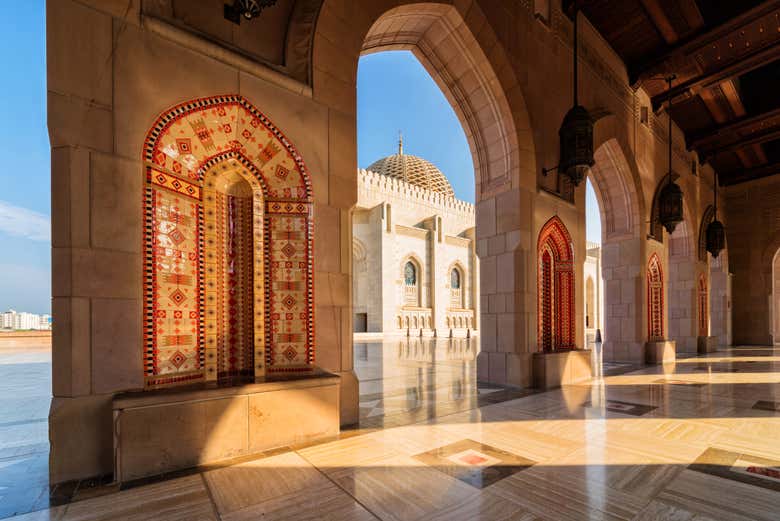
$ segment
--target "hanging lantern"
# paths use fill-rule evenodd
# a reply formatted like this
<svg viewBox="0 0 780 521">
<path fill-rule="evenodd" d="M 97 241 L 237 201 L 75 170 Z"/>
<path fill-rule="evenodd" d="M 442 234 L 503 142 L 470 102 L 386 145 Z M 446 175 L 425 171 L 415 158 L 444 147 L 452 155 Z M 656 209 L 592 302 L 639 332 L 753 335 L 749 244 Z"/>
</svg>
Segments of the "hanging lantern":
<svg viewBox="0 0 780 521">
<path fill-rule="evenodd" d="M 578 47 L 577 26 L 578 10 L 575 4 L 574 17 L 574 35 L 573 50 L 574 56 L 573 61 L 574 65 L 573 78 L 573 106 L 566 114 L 559 130 L 560 146 L 560 159 L 558 167 L 542 170 L 544 175 L 557 168 L 558 172 L 568 177 L 575 187 L 581 183 L 587 174 L 589 168 L 595 164 L 593 152 L 593 121 L 588 112 L 584 107 L 578 104 Z"/>
<path fill-rule="evenodd" d="M 668 145 L 669 183 L 662 188 L 659 198 L 659 220 L 669 234 L 672 234 L 679 223 L 683 221 L 683 193 L 680 187 L 674 181 L 672 167 L 672 118 L 671 114 L 672 104 L 671 96 L 669 100 L 668 116 L 669 120 L 668 125 Z M 672 82 L 674 75 L 667 77 L 669 91 L 671 92 Z"/>
<path fill-rule="evenodd" d="M 659 197 L 659 220 L 669 234 L 673 233 L 676 227 L 683 219 L 683 193 L 680 186 L 671 181 L 663 187 Z M 669 175 L 671 180 L 672 175 L 670 171 Z"/>
<path fill-rule="evenodd" d="M 722 223 L 717 218 L 717 189 L 718 183 L 717 178 L 717 174 L 714 175 L 714 220 L 708 224 L 706 231 L 706 250 L 715 258 L 717 258 L 719 254 L 725 247 L 725 229 Z"/>
<path fill-rule="evenodd" d="M 723 225 L 719 220 L 715 219 L 707 225 L 706 234 L 706 248 L 708 252 L 710 252 L 713 258 L 717 258 L 719 254 L 725 247 L 725 229 Z"/>
<path fill-rule="evenodd" d="M 559 171 L 568 176 L 574 186 L 578 186 L 586 176 L 589 168 L 595 164 L 593 152 L 593 122 L 587 110 L 582 105 L 575 105 L 566 115 L 559 131 L 560 143 L 560 158 Z"/>
<path fill-rule="evenodd" d="M 236 24 L 240 24 L 242 17 L 246 20 L 251 20 L 259 15 L 263 9 L 270 7 L 276 4 L 277 0 L 234 0 L 233 4 L 224 4 L 224 18 Z"/>
</svg>

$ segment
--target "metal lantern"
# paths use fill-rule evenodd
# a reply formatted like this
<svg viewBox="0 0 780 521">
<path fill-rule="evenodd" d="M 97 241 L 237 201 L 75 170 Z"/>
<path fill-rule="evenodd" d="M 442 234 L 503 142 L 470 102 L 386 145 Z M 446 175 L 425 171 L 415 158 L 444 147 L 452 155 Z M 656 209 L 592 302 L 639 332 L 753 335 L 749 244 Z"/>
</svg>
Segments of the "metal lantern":
<svg viewBox="0 0 780 521">
<path fill-rule="evenodd" d="M 587 174 L 588 169 L 595 164 L 593 152 L 593 122 L 587 110 L 582 105 L 575 105 L 566 115 L 559 131 L 560 143 L 560 158 L 559 171 L 569 177 L 574 186 L 578 186 L 583 180 Z"/>
<path fill-rule="evenodd" d="M 588 112 L 584 107 L 578 104 L 578 45 L 577 28 L 578 10 L 575 4 L 574 16 L 573 45 L 573 106 L 566 114 L 559 130 L 560 146 L 560 160 L 558 166 L 548 169 L 543 167 L 542 171 L 544 175 L 553 170 L 557 169 L 559 173 L 567 176 L 575 187 L 581 183 L 589 170 L 595 163 L 593 151 L 593 121 Z"/>
<path fill-rule="evenodd" d="M 277 0 L 234 0 L 233 4 L 225 4 L 224 9 L 224 17 L 228 20 L 239 25 L 242 17 L 246 20 L 251 20 L 259 15 L 263 9 L 270 7 L 276 4 Z"/>
<path fill-rule="evenodd" d="M 673 180 L 672 162 L 672 99 L 670 96 L 668 111 L 668 148 L 669 182 L 662 188 L 659 198 L 659 220 L 669 234 L 673 233 L 676 227 L 683 219 L 683 193 L 680 187 Z M 671 94 L 672 83 L 674 75 L 667 77 L 669 91 Z"/>
<path fill-rule="evenodd" d="M 664 186 L 660 194 L 659 201 L 659 220 L 669 234 L 673 233 L 676 227 L 683 219 L 683 194 L 681 188 L 675 182 L 671 181 Z M 672 175 L 670 171 L 670 180 Z"/>
<path fill-rule="evenodd" d="M 719 220 L 715 219 L 707 225 L 706 234 L 706 250 L 715 258 L 717 258 L 719 254 L 725 247 L 725 229 L 723 225 Z"/>
<path fill-rule="evenodd" d="M 715 258 L 717 258 L 719 254 L 725 247 L 725 229 L 722 223 L 717 218 L 717 204 L 718 200 L 717 195 L 718 182 L 717 177 L 717 172 L 714 175 L 714 216 L 713 221 L 708 224 L 706 231 L 706 250 Z"/>
</svg>

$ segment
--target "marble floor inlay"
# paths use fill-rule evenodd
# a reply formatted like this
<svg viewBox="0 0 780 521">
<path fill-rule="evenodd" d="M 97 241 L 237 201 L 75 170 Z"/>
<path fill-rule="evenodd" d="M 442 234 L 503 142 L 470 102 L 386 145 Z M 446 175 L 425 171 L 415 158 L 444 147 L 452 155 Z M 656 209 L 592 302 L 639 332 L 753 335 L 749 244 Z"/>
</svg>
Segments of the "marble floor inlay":
<svg viewBox="0 0 780 521">
<path fill-rule="evenodd" d="M 531 467 L 536 462 L 497 448 L 471 440 L 466 439 L 413 456 L 415 459 L 476 488 L 482 489 L 516 473 Z"/>
<path fill-rule="evenodd" d="M 615 400 L 607 400 L 604 406 L 606 411 L 630 415 L 633 416 L 642 416 L 655 409 L 658 407 Z M 587 407 L 593 407 L 592 402 L 587 402 L 582 406 Z"/>
</svg>

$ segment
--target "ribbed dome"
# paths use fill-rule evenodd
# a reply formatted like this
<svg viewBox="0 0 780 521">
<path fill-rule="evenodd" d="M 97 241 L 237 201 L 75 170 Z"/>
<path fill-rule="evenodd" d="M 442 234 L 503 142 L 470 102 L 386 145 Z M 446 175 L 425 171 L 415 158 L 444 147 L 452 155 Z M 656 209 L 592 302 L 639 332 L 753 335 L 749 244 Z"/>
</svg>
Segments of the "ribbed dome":
<svg viewBox="0 0 780 521">
<path fill-rule="evenodd" d="M 445 176 L 437 167 L 428 161 L 416 156 L 404 154 L 402 143 L 399 139 L 399 153 L 380 159 L 369 166 L 367 170 L 394 178 L 400 179 L 411 184 L 432 190 L 454 198 L 454 190 Z"/>
</svg>

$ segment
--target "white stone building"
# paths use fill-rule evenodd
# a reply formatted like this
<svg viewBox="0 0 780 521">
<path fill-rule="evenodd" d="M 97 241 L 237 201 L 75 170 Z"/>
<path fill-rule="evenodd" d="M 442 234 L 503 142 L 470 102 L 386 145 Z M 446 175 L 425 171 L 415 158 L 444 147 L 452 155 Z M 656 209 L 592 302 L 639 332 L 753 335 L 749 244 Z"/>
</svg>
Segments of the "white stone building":
<svg viewBox="0 0 780 521">
<path fill-rule="evenodd" d="M 415 156 L 405 154 L 399 141 L 399 153 L 379 160 L 358 173 L 358 201 L 353 216 L 353 295 L 355 332 L 388 333 L 416 335 L 461 336 L 472 333 L 479 328 L 479 301 L 478 262 L 475 250 L 475 217 L 473 205 L 455 198 L 451 185 L 442 172 L 430 162 Z"/>
<path fill-rule="evenodd" d="M 584 324 L 585 336 L 584 346 L 591 349 L 595 340 L 596 330 L 601 329 L 603 338 L 605 333 L 603 323 L 604 311 L 603 307 L 604 297 L 604 287 L 601 272 L 601 252 L 599 243 L 587 242 L 586 247 L 586 256 L 583 268 L 584 293 L 583 291 L 585 316 Z"/>
</svg>

